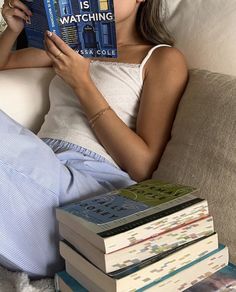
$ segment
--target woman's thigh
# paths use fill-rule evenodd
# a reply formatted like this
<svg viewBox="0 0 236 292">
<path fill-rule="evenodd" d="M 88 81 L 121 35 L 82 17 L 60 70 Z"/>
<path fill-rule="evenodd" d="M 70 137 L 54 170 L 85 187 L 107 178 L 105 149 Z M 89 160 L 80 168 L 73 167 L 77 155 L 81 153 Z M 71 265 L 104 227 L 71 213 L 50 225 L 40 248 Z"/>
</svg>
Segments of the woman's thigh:
<svg viewBox="0 0 236 292">
<path fill-rule="evenodd" d="M 19 124 L 2 111 L 0 111 L 0 162 L 5 165 L 26 176 L 35 182 L 53 192 L 58 194 L 59 190 L 59 177 L 61 173 L 61 166 L 60 162 L 56 157 L 52 149 L 48 146 L 32 132 Z"/>
<path fill-rule="evenodd" d="M 60 186 L 60 177 L 62 173 L 70 177 L 68 170 L 60 162 L 51 149 L 33 133 L 16 122 L 0 110 L 0 221 L 0 264 L 2 258 L 2 264 L 7 263 L 14 269 L 23 270 L 31 274 L 40 275 L 48 275 L 52 273 L 60 267 L 62 262 L 58 252 L 58 237 L 57 226 L 55 218 L 55 208 L 59 206 Z"/>
</svg>

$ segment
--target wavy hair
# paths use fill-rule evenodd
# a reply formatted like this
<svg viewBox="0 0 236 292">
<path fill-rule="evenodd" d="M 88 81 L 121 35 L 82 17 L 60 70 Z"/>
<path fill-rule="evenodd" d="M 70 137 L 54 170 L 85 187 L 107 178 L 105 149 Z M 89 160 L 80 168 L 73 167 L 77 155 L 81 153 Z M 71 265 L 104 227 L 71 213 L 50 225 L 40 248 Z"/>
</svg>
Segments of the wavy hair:
<svg viewBox="0 0 236 292">
<path fill-rule="evenodd" d="M 159 44 L 164 43 L 172 46 L 174 43 L 174 39 L 170 34 L 164 23 L 166 16 L 166 4 L 164 0 L 145 0 L 145 2 L 141 2 L 137 13 L 136 24 L 138 30 L 143 38 L 150 42 L 154 44 Z"/>
</svg>

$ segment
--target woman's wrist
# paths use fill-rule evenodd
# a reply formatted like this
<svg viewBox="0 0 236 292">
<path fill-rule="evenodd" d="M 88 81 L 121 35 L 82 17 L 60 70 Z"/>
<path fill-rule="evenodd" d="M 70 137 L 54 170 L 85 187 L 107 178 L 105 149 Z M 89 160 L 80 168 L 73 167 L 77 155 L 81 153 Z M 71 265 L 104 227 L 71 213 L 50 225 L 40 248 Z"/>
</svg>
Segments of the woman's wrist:
<svg viewBox="0 0 236 292">
<path fill-rule="evenodd" d="M 91 87 L 95 85 L 94 84 L 93 81 L 89 75 L 79 79 L 79 82 L 75 82 L 75 85 L 73 86 L 72 87 L 75 92 L 78 96 L 82 96 L 89 90 L 91 90 Z"/>
<path fill-rule="evenodd" d="M 6 26 L 6 27 L 5 31 L 10 34 L 16 38 L 20 35 L 23 30 L 23 27 L 21 30 L 17 31 L 12 30 L 9 26 Z"/>
</svg>

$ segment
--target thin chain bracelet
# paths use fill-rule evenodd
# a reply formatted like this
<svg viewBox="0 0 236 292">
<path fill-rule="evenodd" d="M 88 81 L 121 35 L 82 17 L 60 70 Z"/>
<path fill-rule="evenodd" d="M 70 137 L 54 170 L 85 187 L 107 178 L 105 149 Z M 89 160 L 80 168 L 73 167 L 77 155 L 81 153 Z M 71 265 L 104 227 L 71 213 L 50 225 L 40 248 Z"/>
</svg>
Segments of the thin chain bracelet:
<svg viewBox="0 0 236 292">
<path fill-rule="evenodd" d="M 97 113 L 89 120 L 89 125 L 90 123 L 91 128 L 94 128 L 96 122 L 106 111 L 111 110 L 112 110 L 110 106 L 107 107 L 101 110 Z"/>
</svg>

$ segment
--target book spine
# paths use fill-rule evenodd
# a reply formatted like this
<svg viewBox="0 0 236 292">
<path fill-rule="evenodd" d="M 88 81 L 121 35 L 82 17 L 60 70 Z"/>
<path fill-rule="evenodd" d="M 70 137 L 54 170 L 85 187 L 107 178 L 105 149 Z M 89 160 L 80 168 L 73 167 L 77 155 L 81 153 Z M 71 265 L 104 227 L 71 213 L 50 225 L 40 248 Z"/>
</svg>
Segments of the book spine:
<svg viewBox="0 0 236 292">
<path fill-rule="evenodd" d="M 83 275 L 87 275 L 89 279 L 90 280 L 94 278 L 97 282 L 92 281 L 90 282 L 94 283 L 99 286 L 104 287 L 105 291 L 108 288 L 112 289 L 109 291 L 115 291 L 115 283 L 113 279 L 94 266 L 76 252 L 68 245 L 63 242 L 60 242 L 60 253 L 62 257 L 74 267 L 78 269 L 78 267 L 82 267 L 80 268 L 79 269 Z"/>
<path fill-rule="evenodd" d="M 79 279 L 79 281 L 77 280 L 78 285 L 82 285 L 88 289 L 85 291 L 95 292 L 107 292 L 105 291 L 111 292 L 108 290 L 104 290 L 104 287 L 102 286 L 97 285 L 91 281 L 89 279 L 86 275 L 82 273 L 78 270 L 73 267 L 72 265 L 67 262 L 66 263 L 66 270 L 69 275 L 75 279 Z M 74 292 L 83 292 L 78 289 Z"/>
<path fill-rule="evenodd" d="M 59 36 L 60 36 L 60 33 L 59 28 L 57 22 L 57 18 L 54 4 L 54 0 L 44 0 L 44 5 L 47 17 L 49 29 L 52 33 L 53 32 Z"/>
<path fill-rule="evenodd" d="M 72 277 L 64 270 L 55 274 L 54 280 L 55 288 L 56 292 L 64 291 L 77 292 L 87 292 L 89 291 L 85 288 Z"/>
<path fill-rule="evenodd" d="M 68 217 L 68 213 L 62 209 L 58 208 L 56 210 L 56 219 L 61 223 L 68 227 L 76 233 L 77 233 L 83 237 L 91 243 L 102 251 L 106 251 L 105 246 L 103 238 L 97 235 L 97 233 L 88 228 L 87 229 L 85 224 L 83 224 L 85 221 L 73 215 Z"/>
</svg>

